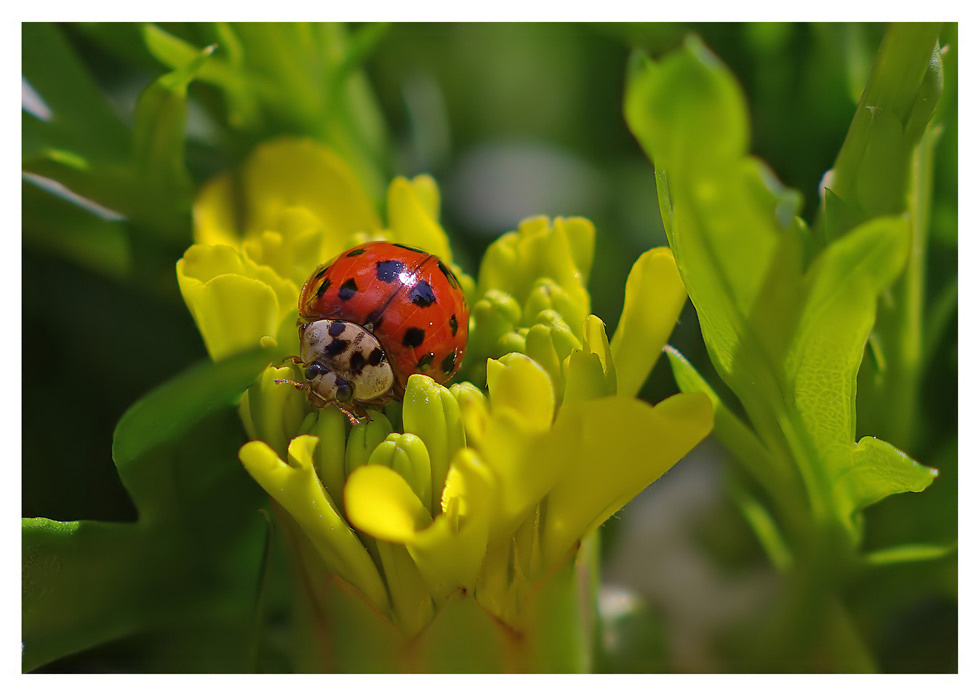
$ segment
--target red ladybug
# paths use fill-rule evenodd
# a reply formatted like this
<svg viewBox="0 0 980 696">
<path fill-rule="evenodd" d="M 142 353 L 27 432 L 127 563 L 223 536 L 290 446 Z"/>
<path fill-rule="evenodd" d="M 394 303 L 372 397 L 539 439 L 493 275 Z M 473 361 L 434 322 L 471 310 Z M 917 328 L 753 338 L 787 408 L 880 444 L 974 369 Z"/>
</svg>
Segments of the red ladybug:
<svg viewBox="0 0 980 696">
<path fill-rule="evenodd" d="M 305 381 L 278 380 L 305 390 L 311 403 L 320 408 L 333 404 L 353 422 L 366 417 L 364 406 L 380 406 L 395 398 L 401 400 L 409 375 L 424 374 L 443 384 L 457 372 L 465 351 L 468 333 L 469 313 L 465 296 L 454 273 L 436 256 L 412 247 L 386 242 L 371 242 L 347 250 L 331 261 L 317 267 L 301 289 L 299 303 L 301 354 L 293 360 L 305 368 Z"/>
</svg>

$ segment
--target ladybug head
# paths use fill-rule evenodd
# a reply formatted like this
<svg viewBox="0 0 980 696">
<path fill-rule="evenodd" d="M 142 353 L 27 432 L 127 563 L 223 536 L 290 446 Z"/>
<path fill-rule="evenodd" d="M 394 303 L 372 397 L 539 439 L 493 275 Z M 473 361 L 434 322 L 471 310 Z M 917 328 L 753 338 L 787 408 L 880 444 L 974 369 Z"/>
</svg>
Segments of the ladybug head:
<svg viewBox="0 0 980 696">
<path fill-rule="evenodd" d="M 358 324 L 336 320 L 325 319 L 303 324 L 300 328 L 301 359 L 306 368 L 305 375 L 311 395 L 324 402 L 338 404 L 350 404 L 356 409 L 362 405 L 382 405 L 391 399 L 395 382 L 393 371 L 385 353 L 375 336 Z"/>
</svg>

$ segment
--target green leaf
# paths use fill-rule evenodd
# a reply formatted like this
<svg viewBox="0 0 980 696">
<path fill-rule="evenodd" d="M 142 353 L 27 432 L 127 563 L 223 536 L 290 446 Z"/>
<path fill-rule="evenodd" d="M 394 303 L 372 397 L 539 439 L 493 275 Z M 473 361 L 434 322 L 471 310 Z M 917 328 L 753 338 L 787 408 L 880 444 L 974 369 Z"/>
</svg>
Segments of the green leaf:
<svg viewBox="0 0 980 696">
<path fill-rule="evenodd" d="M 778 524 L 765 506 L 757 497 L 753 496 L 747 487 L 733 478 L 729 481 L 729 488 L 736 504 L 747 522 L 755 534 L 774 567 L 781 572 L 786 572 L 792 567 L 793 559 L 793 554 L 783 537 Z"/>
<path fill-rule="evenodd" d="M 172 474 L 167 466 L 146 466 L 143 458 L 164 443 L 177 441 L 196 423 L 217 410 L 231 407 L 275 355 L 275 350 L 258 350 L 239 355 L 216 364 L 205 362 L 186 371 L 157 388 L 128 409 L 117 425 L 113 437 L 112 455 L 122 481 L 140 512 L 141 517 L 172 516 L 180 512 L 166 509 L 170 491 L 173 487 Z"/>
<path fill-rule="evenodd" d="M 667 355 L 674 378 L 683 393 L 703 393 L 710 399 L 715 415 L 714 433 L 738 459 L 745 464 L 757 479 L 764 481 L 770 477 L 770 471 L 774 465 L 771 455 L 750 428 L 743 423 L 721 400 L 713 389 L 687 360 L 673 346 L 668 346 L 663 350 Z"/>
<path fill-rule="evenodd" d="M 805 495 L 800 478 L 793 468 L 785 447 L 772 452 L 745 423 L 727 407 L 714 390 L 685 358 L 673 347 L 667 345 L 665 349 L 676 383 L 683 393 L 704 393 L 711 401 L 714 412 L 714 434 L 749 474 L 768 493 L 771 503 L 779 512 L 781 520 L 797 529 L 801 526 Z M 743 513 L 777 567 L 788 558 L 789 554 L 770 513 L 763 507 L 763 503 L 750 497 L 744 485 L 733 491 Z"/>
<path fill-rule="evenodd" d="M 881 566 L 893 565 L 903 563 L 927 561 L 944 558 L 957 551 L 958 544 L 939 545 L 935 544 L 907 544 L 868 552 L 863 559 L 870 565 Z"/>
<path fill-rule="evenodd" d="M 662 216 L 678 267 L 695 309 L 713 366 L 743 404 L 754 433 L 727 412 L 700 377 L 676 356 L 671 363 L 682 389 L 707 393 L 716 405 L 719 435 L 768 492 L 794 542 L 813 538 L 805 527 L 816 523 L 828 537 L 828 554 L 836 554 L 839 535 L 826 523 L 830 516 L 851 533 L 850 544 L 859 541 L 857 510 L 891 493 L 928 486 L 927 471 L 887 444 L 856 443 L 856 376 L 875 317 L 877 298 L 901 272 L 908 253 L 909 222 L 900 218 L 876 219 L 861 225 L 825 249 L 804 272 L 804 262 L 814 249 L 808 230 L 796 216 L 800 195 L 781 186 L 766 166 L 746 156 L 746 117 L 734 78 L 699 44 L 689 41 L 684 49 L 658 63 L 634 64 L 624 105 L 629 126 L 655 163 Z M 848 199 L 831 197 L 842 221 L 860 213 Z"/>
<path fill-rule="evenodd" d="M 938 474 L 938 470 L 920 465 L 907 455 L 885 442 L 872 437 L 863 437 L 857 445 L 849 446 L 847 454 L 830 457 L 831 462 L 844 467 L 834 485 L 834 497 L 841 515 L 847 521 L 851 522 L 853 513 L 890 495 L 905 492 L 920 492 L 930 485 Z"/>
<path fill-rule="evenodd" d="M 804 424 L 821 456 L 836 445 L 853 443 L 856 435 L 856 380 L 866 341 L 874 323 L 877 297 L 897 277 L 905 262 L 908 251 L 909 230 L 906 218 L 882 218 L 866 223 L 827 248 L 807 272 L 805 282 L 808 288 L 797 331 L 785 364 L 785 379 Z"/>
<path fill-rule="evenodd" d="M 131 633 L 150 622 L 161 620 L 173 611 L 180 597 L 168 584 L 174 572 L 165 547 L 135 524 L 89 522 L 60 522 L 39 518 L 23 520 L 22 561 L 23 670 L 29 671 L 60 657 Z"/>
<path fill-rule="evenodd" d="M 260 118 L 258 101 L 265 88 L 258 77 L 247 73 L 244 69 L 240 45 L 232 29 L 227 24 L 219 23 L 215 26 L 217 54 L 201 66 L 196 79 L 216 86 L 224 91 L 228 101 L 228 121 L 233 127 L 249 129 L 257 127 Z M 195 61 L 201 54 L 202 50 L 152 24 L 143 26 L 143 38 L 147 48 L 157 60 L 173 70 L 182 69 Z"/>
<path fill-rule="evenodd" d="M 936 109 L 943 84 L 942 60 L 937 43 L 941 23 L 896 23 L 889 26 L 872 68 L 871 74 L 829 178 L 829 186 L 854 214 L 849 220 L 825 215 L 821 223 L 825 239 L 833 240 L 848 232 L 853 225 L 881 215 L 894 215 L 904 210 L 912 151 Z"/>
<path fill-rule="evenodd" d="M 48 23 L 23 23 L 22 28 L 22 76 L 40 96 L 51 111 L 50 121 L 46 124 L 50 129 L 52 142 L 60 142 L 62 146 L 69 144 L 87 157 L 102 163 L 123 161 L 128 148 L 127 129 L 120 118 L 113 112 L 108 100 L 56 25 Z"/>
<path fill-rule="evenodd" d="M 254 595 L 254 579 L 259 571 L 264 524 L 256 513 L 260 491 L 234 459 L 233 446 L 240 438 L 240 427 L 230 409 L 204 420 L 172 446 L 155 448 L 128 466 L 142 470 L 143 477 L 154 476 L 159 485 L 153 505 L 166 505 L 170 514 L 143 514 L 154 506 L 143 505 L 136 523 L 60 522 L 43 519 L 23 520 L 23 669 L 30 670 L 64 656 L 112 640 L 139 633 L 145 635 L 160 630 L 177 633 L 222 621 L 242 633 L 250 616 L 239 608 Z M 177 654 L 167 670 L 193 670 L 196 654 Z M 225 644 L 226 655 L 240 648 Z M 244 664 L 245 641 L 239 650 Z"/>
<path fill-rule="evenodd" d="M 199 52 L 179 68 L 162 76 L 149 85 L 140 97 L 136 107 L 136 120 L 133 138 L 134 163 L 140 184 L 134 193 L 139 199 L 139 204 L 133 206 L 134 214 L 158 227 L 165 227 L 167 223 L 174 227 L 174 233 L 187 234 L 173 218 L 175 213 L 189 210 L 192 186 L 184 161 L 185 141 L 184 133 L 187 105 L 187 87 L 206 63 L 216 47 L 212 45 Z"/>
<path fill-rule="evenodd" d="M 683 50 L 671 54 L 657 64 L 635 57 L 626 92 L 625 111 L 629 128 L 659 169 L 684 172 L 689 164 L 693 168 L 736 159 L 745 152 L 748 142 L 748 113 L 744 97 L 733 75 L 704 45 L 697 37 L 689 36 L 685 41 Z"/>
<path fill-rule="evenodd" d="M 24 242 L 42 247 L 48 252 L 110 277 L 121 278 L 126 275 L 132 262 L 132 254 L 125 222 L 99 213 L 93 206 L 85 207 L 69 198 L 67 194 L 58 195 L 55 190 L 43 188 L 36 180 L 25 177 L 22 186 L 23 224 Z"/>
</svg>

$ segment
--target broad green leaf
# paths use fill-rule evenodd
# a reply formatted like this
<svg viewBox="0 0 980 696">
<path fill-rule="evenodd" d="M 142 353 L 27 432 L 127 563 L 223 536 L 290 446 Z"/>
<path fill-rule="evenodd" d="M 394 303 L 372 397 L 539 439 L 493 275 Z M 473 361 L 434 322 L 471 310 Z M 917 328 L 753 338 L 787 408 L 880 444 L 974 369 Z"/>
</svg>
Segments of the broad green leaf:
<svg viewBox="0 0 980 696">
<path fill-rule="evenodd" d="M 183 598 L 169 585 L 175 571 L 168 554 L 179 551 L 171 545 L 167 548 L 135 523 L 61 522 L 37 518 L 23 520 L 22 552 L 23 556 L 23 670 L 29 671 L 58 658 L 131 633 L 172 613 Z"/>
<path fill-rule="evenodd" d="M 785 365 L 785 381 L 819 456 L 824 459 L 835 445 L 853 443 L 856 435 L 856 380 L 866 341 L 874 322 L 877 297 L 896 277 L 907 259 L 909 230 L 908 222 L 905 218 L 881 218 L 867 223 L 828 247 L 807 271 L 806 282 L 808 290 L 799 325 Z"/>
<path fill-rule="evenodd" d="M 684 49 L 632 75 L 624 106 L 629 126 L 656 165 L 662 217 L 680 274 L 698 314 L 706 345 L 719 375 L 735 390 L 757 425 L 768 420 L 766 404 L 780 401 L 780 390 L 773 363 L 778 364 L 794 327 L 803 252 L 792 215 L 799 202 L 798 194 L 784 188 L 763 164 L 746 157 L 748 124 L 743 99 L 734 77 L 698 42 L 688 41 Z"/>
<path fill-rule="evenodd" d="M 208 415 L 222 408 L 231 408 L 274 355 L 270 351 L 260 350 L 239 355 L 217 364 L 207 362 L 191 368 L 157 388 L 135 404 L 122 416 L 114 432 L 112 454 L 121 479 L 143 517 L 179 515 L 180 510 L 166 510 L 167 501 L 161 493 L 172 485 L 169 470 L 144 465 L 143 457 L 162 444 L 179 440 L 190 427 Z"/>
<path fill-rule="evenodd" d="M 143 453 L 129 468 L 136 469 L 147 488 L 156 481 L 151 503 L 138 499 L 140 519 L 135 523 L 64 522 L 42 519 L 26 519 L 22 522 L 24 671 L 32 670 L 55 659 L 118 638 L 161 630 L 176 633 L 202 623 L 230 622 L 238 632 L 246 628 L 248 613 L 235 614 L 254 593 L 264 524 L 255 512 L 260 503 L 256 486 L 235 462 L 229 447 L 240 435 L 231 410 L 205 420 L 176 444 Z M 177 656 L 168 669 L 194 669 L 189 656 Z M 145 514 L 165 505 L 169 514 Z M 225 654 L 235 650 L 234 646 L 225 646 Z"/>
</svg>

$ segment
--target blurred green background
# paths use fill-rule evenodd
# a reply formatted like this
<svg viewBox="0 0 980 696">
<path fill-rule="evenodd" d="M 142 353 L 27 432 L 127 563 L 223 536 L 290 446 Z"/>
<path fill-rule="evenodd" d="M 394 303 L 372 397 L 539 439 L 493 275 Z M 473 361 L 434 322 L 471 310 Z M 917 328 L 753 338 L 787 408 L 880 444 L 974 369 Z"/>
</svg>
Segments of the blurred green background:
<svg viewBox="0 0 980 696">
<path fill-rule="evenodd" d="M 364 147 L 380 183 L 395 175 L 433 174 L 443 190 L 443 223 L 464 269 L 474 274 L 485 246 L 529 215 L 585 215 L 597 225 L 596 257 L 590 286 L 594 312 L 605 320 L 611 336 L 622 307 L 624 283 L 631 265 L 643 250 L 667 243 L 659 218 L 653 171 L 624 124 L 622 108 L 625 68 L 631 50 L 641 48 L 655 58 L 677 47 L 694 31 L 736 74 L 750 102 L 753 152 L 805 198 L 804 217 L 812 221 L 819 203 L 818 185 L 844 138 L 885 26 L 874 24 L 439 24 L 352 25 L 347 32 L 362 49 L 370 147 Z M 126 408 L 155 386 L 206 356 L 198 334 L 178 294 L 172 266 L 192 240 L 188 210 L 154 234 L 108 213 L 81 218 L 65 193 L 29 174 L 23 185 L 23 517 L 133 521 L 136 513 L 118 479 L 110 457 L 113 428 Z M 603 528 L 607 586 L 601 599 L 606 618 L 603 641 L 631 646 L 610 652 L 599 666 L 609 671 L 739 671 L 739 642 L 769 605 L 779 580 L 724 490 L 725 451 L 710 440 Z M 957 564 L 953 558 L 878 570 L 849 589 L 848 602 L 884 672 L 957 671 Z M 937 483 L 920 495 L 895 496 L 868 511 L 868 548 L 903 542 L 957 539 L 957 329 L 955 319 L 941 334 L 924 390 L 922 441 L 910 455 L 942 471 Z M 47 42 L 73 52 L 121 122 L 132 125 L 135 103 L 143 88 L 168 70 L 146 47 L 139 24 L 65 24 L 43 29 L 24 24 L 25 53 Z M 195 190 L 213 174 L 235 165 L 257 142 L 280 133 L 310 133 L 309 122 L 269 109 L 258 124 L 228 127 L 229 111 L 213 85 L 197 80 L 189 85 L 186 161 Z M 937 118 L 945 127 L 937 150 L 926 304 L 955 288 L 957 256 L 957 26 L 945 26 L 945 89 Z M 164 631 L 118 641 L 54 662 L 43 671 L 150 671 L 175 663 L 183 672 L 227 669 L 223 656 L 178 658 Z M 689 304 L 671 340 L 704 374 L 713 375 Z M 211 25 L 163 24 L 159 27 L 201 49 L 219 38 Z M 236 419 L 216 419 L 229 469 L 241 475 L 234 452 L 244 438 Z M 654 402 L 677 391 L 665 362 L 661 360 L 640 396 Z M 25 110 L 36 113 L 38 85 L 25 73 Z M 25 159 L 33 149 L 30 113 L 24 127 Z M 125 263 L 113 263 L 113 249 L 125 247 Z M 259 36 L 264 28 L 251 25 L 241 33 Z M 100 239 L 97 252 L 87 248 L 84 239 Z M 55 230 L 68 227 L 75 241 Z"/>
</svg>

